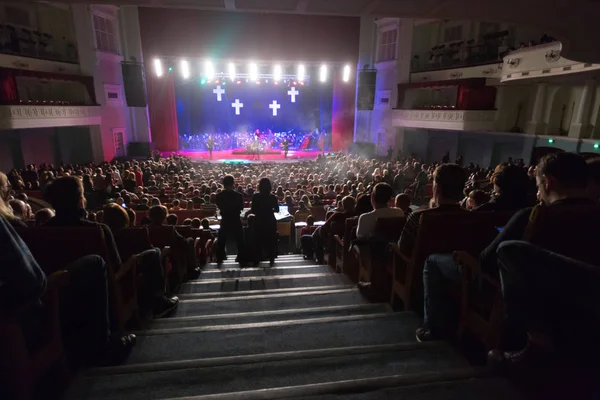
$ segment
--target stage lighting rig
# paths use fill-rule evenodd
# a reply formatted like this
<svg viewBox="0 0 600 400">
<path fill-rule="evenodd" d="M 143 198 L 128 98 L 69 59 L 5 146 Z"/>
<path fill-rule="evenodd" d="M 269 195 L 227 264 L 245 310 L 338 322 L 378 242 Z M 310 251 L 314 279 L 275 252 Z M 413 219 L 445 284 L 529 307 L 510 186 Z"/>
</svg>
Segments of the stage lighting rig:
<svg viewBox="0 0 600 400">
<path fill-rule="evenodd" d="M 190 71 L 189 62 L 186 60 L 182 60 L 180 65 L 182 77 L 187 80 L 190 76 Z"/>
<path fill-rule="evenodd" d="M 252 62 L 252 63 L 249 64 L 248 71 L 248 76 L 251 81 L 256 81 L 258 78 L 258 68 L 257 64 Z"/>
<path fill-rule="evenodd" d="M 298 67 L 297 71 L 297 75 L 296 77 L 298 81 L 303 82 L 305 78 L 306 72 L 305 66 L 302 64 L 301 63 Z"/>
<path fill-rule="evenodd" d="M 282 69 L 281 65 L 277 64 L 274 66 L 273 73 L 273 80 L 276 81 L 276 82 L 281 80 L 282 73 Z"/>
<path fill-rule="evenodd" d="M 350 70 L 350 65 L 345 65 L 343 69 L 343 82 L 349 82 L 350 78 L 350 74 L 351 68 Z"/>
<path fill-rule="evenodd" d="M 163 74 L 163 70 L 162 63 L 160 59 L 154 59 L 154 64 L 155 72 L 157 77 L 161 77 Z"/>
<path fill-rule="evenodd" d="M 319 80 L 321 83 L 325 83 L 327 81 L 327 77 L 328 71 L 327 65 L 324 64 L 320 66 L 319 73 Z"/>
<path fill-rule="evenodd" d="M 209 81 L 215 78 L 215 72 L 214 67 L 211 61 L 207 61 L 205 62 L 205 66 L 204 73 L 205 71 L 205 76 Z"/>
<path fill-rule="evenodd" d="M 228 65 L 228 76 L 231 81 L 234 81 L 236 78 L 236 69 L 235 64 L 230 62 Z"/>
</svg>

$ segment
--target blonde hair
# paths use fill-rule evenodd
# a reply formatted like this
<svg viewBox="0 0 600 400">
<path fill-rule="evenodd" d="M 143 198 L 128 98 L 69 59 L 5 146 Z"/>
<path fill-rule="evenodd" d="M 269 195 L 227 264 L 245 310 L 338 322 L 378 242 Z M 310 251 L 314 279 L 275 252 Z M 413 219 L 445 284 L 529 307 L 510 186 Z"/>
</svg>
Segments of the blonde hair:
<svg viewBox="0 0 600 400">
<path fill-rule="evenodd" d="M 0 172 L 0 217 L 3 217 L 9 220 L 13 220 L 17 218 L 13 214 L 12 208 L 8 205 L 9 182 L 7 176 L 2 172 Z"/>
</svg>

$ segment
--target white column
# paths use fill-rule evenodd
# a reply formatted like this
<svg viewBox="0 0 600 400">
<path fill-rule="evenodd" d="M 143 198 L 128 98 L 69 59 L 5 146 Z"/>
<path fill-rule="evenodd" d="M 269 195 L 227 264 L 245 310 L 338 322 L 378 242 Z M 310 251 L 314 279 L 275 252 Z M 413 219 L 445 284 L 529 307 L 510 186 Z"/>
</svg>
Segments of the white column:
<svg viewBox="0 0 600 400">
<path fill-rule="evenodd" d="M 571 125 L 568 136 L 570 137 L 583 139 L 588 137 L 591 130 L 591 125 L 589 120 L 591 103 L 592 103 L 592 97 L 595 90 L 595 80 L 592 79 L 587 81 L 582 91 L 580 99 L 579 106 L 576 111 L 574 121 Z"/>
<path fill-rule="evenodd" d="M 358 83 L 359 73 L 367 64 L 370 68 L 374 68 L 376 49 L 377 33 L 375 21 L 374 17 L 361 17 L 360 24 L 359 49 L 359 56 L 356 71 L 356 78 Z M 354 141 L 368 141 L 371 127 L 371 115 L 372 111 L 357 109 L 355 113 Z M 356 95 L 358 100 L 358 84 Z"/>
<path fill-rule="evenodd" d="M 391 104 L 392 109 L 401 108 L 404 104 L 398 104 L 398 84 L 410 82 L 410 78 L 412 55 L 412 48 L 414 25 L 414 19 L 403 18 L 399 20 L 398 29 L 396 71 L 396 81 L 392 87 Z M 404 127 L 393 127 L 393 114 L 390 119 L 388 132 L 395 136 L 387 140 L 393 144 L 395 155 L 399 148 L 404 154 Z"/>
<path fill-rule="evenodd" d="M 537 87 L 534 105 L 532 112 L 531 117 L 527 124 L 525 131 L 526 133 L 533 134 L 542 133 L 544 129 L 542 118 L 545 101 L 546 83 L 539 83 Z"/>
<path fill-rule="evenodd" d="M 144 62 L 140 33 L 138 7 L 136 6 L 120 6 L 120 18 L 121 38 L 124 60 L 131 61 Z M 129 127 L 130 136 L 133 141 L 140 142 L 151 142 L 151 136 L 148 107 L 128 107 Z"/>
</svg>

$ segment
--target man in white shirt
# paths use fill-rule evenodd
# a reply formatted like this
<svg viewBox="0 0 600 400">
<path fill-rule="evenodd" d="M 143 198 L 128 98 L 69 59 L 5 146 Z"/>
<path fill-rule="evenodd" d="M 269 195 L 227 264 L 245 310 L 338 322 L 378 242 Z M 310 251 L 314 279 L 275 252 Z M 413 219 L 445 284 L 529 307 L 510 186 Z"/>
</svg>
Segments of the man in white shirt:
<svg viewBox="0 0 600 400">
<path fill-rule="evenodd" d="M 392 187 L 386 183 L 378 183 L 374 188 L 371 197 L 371 203 L 374 209 L 373 211 L 361 215 L 358 220 L 357 233 L 357 238 L 361 240 L 366 240 L 370 239 L 374 232 L 377 218 L 385 218 L 404 217 L 404 212 L 398 208 L 388 207 L 388 201 L 392 198 L 393 192 Z"/>
</svg>

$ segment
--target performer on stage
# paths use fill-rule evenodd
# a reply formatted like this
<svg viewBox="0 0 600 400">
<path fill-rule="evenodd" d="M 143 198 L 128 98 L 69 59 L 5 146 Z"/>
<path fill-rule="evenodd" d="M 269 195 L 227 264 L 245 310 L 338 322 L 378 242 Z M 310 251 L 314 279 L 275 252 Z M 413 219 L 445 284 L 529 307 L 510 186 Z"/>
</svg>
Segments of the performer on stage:
<svg viewBox="0 0 600 400">
<path fill-rule="evenodd" d="M 210 135 L 207 141 L 206 146 L 209 151 L 210 157 L 211 160 L 212 158 L 213 154 L 214 143 L 214 139 L 213 141 L 212 135 Z"/>
<path fill-rule="evenodd" d="M 253 158 L 251 159 L 260 159 L 260 142 L 258 136 L 259 135 L 255 135 L 252 147 L 253 149 Z"/>
<path fill-rule="evenodd" d="M 289 149 L 289 142 L 287 138 L 284 138 L 283 143 L 282 141 L 282 145 L 284 152 L 284 158 L 287 158 Z"/>
</svg>

